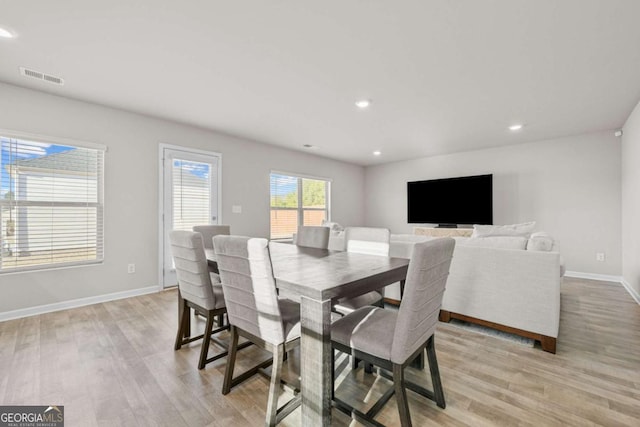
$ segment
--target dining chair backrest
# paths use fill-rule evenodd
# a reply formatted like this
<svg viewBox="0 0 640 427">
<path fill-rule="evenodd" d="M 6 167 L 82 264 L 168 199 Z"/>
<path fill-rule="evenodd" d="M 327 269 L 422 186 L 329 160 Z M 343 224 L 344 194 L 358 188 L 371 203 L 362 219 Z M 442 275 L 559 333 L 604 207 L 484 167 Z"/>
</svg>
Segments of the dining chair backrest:
<svg viewBox="0 0 640 427">
<path fill-rule="evenodd" d="M 402 364 L 423 345 L 434 332 L 437 323 L 455 244 L 455 240 L 451 238 L 441 238 L 415 244 L 408 268 L 404 293 L 399 310 L 391 352 L 391 362 Z"/>
<path fill-rule="evenodd" d="M 230 225 L 200 225 L 198 226 L 193 226 L 193 231 L 198 232 L 202 234 L 205 249 L 213 249 L 213 245 L 212 238 L 217 235 L 230 235 Z"/>
<path fill-rule="evenodd" d="M 386 256 L 389 256 L 389 249 L 390 233 L 388 229 L 384 228 L 360 227 L 349 227 L 345 230 L 346 252 Z"/>
<path fill-rule="evenodd" d="M 213 238 L 215 252 L 226 302 L 229 323 L 271 344 L 278 345 L 285 341 L 284 330 L 272 268 L 267 239 L 237 236 L 228 236 L 218 235 Z"/>
<path fill-rule="evenodd" d="M 314 248 L 327 249 L 329 244 L 330 229 L 328 227 L 318 226 L 300 226 L 297 231 L 296 238 L 296 244 L 297 246 Z"/>
<path fill-rule="evenodd" d="M 213 292 L 212 283 L 203 244 L 203 238 L 201 234 L 196 232 L 180 230 L 174 230 L 170 232 L 170 240 L 172 252 L 180 293 L 183 299 L 190 301 L 208 310 L 213 310 L 216 306 L 216 300 Z"/>
</svg>

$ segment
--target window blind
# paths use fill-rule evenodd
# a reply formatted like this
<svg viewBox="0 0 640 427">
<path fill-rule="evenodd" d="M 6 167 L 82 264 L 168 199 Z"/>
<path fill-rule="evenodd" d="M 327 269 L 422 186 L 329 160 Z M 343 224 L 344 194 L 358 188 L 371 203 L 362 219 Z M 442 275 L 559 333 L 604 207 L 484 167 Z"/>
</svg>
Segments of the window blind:
<svg viewBox="0 0 640 427">
<path fill-rule="evenodd" d="M 212 180 L 211 167 L 209 164 L 179 159 L 172 159 L 172 189 L 173 211 L 173 229 L 184 230 L 192 230 L 192 227 L 198 225 L 209 224 L 211 217 L 211 190 Z"/>
<path fill-rule="evenodd" d="M 271 203 L 270 234 L 272 239 L 281 239 L 290 238 L 297 231 L 298 225 L 321 225 L 323 221 L 329 219 L 329 207 L 328 202 L 329 184 L 328 180 L 303 177 L 273 172 L 270 176 L 270 197 Z"/>
<path fill-rule="evenodd" d="M 99 262 L 103 259 L 104 246 L 103 237 L 103 176 L 104 150 L 20 139 L 0 136 L 0 272 L 6 272 Z"/>
</svg>

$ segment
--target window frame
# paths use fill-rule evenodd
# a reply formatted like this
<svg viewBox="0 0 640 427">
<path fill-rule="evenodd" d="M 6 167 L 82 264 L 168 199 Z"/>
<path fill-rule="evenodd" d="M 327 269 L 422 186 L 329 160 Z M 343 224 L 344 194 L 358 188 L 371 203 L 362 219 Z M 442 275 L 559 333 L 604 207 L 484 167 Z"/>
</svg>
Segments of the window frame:
<svg viewBox="0 0 640 427">
<path fill-rule="evenodd" d="M 9 139 L 24 140 L 30 142 L 44 143 L 56 145 L 70 146 L 76 148 L 90 149 L 98 151 L 98 170 L 96 187 L 97 199 L 96 203 L 62 201 L 58 202 L 52 201 L 23 201 L 22 206 L 39 206 L 68 207 L 95 207 L 97 218 L 96 229 L 97 240 L 101 242 L 101 247 L 96 247 L 96 259 L 70 261 L 64 262 L 44 263 L 3 269 L 0 259 L 0 276 L 12 274 L 26 273 L 47 270 L 82 267 L 104 263 L 105 255 L 105 161 L 108 148 L 106 145 L 86 141 L 31 133 L 0 128 L 0 136 Z M 4 205 L 3 201 L 0 201 L 0 205 Z"/>
<path fill-rule="evenodd" d="M 276 170 L 271 170 L 269 176 L 269 189 L 270 225 L 269 236 L 270 240 L 279 241 L 287 241 L 292 240 L 293 236 L 274 238 L 272 234 L 271 212 L 275 210 L 279 211 L 284 210 L 297 211 L 297 218 L 298 226 L 304 225 L 304 211 L 325 211 L 325 221 L 331 222 L 331 189 L 332 179 L 330 178 Z M 271 205 L 272 196 L 271 191 L 271 179 L 272 175 L 280 175 L 298 179 L 297 180 L 298 206 L 294 208 L 292 207 L 275 207 Z M 325 208 L 305 208 L 303 205 L 303 187 L 302 183 L 303 179 L 320 181 L 324 181 L 325 185 Z"/>
</svg>

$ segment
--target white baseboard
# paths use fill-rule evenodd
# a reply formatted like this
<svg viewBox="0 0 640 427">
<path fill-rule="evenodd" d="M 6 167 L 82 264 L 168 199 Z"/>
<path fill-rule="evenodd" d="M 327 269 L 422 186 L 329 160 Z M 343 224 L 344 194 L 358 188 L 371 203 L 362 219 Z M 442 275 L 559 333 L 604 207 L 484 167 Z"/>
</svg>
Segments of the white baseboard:
<svg viewBox="0 0 640 427">
<path fill-rule="evenodd" d="M 568 277 L 586 279 L 604 281 L 619 283 L 623 282 L 622 281 L 622 276 L 607 275 L 591 273 L 587 273 L 574 271 L 566 271 L 564 276 Z"/>
<path fill-rule="evenodd" d="M 588 273 L 572 271 L 566 271 L 564 276 L 568 277 L 586 279 L 604 281 L 613 282 L 622 284 L 627 291 L 638 304 L 640 304 L 640 294 L 638 294 L 622 276 L 604 275 L 600 274 Z"/>
<path fill-rule="evenodd" d="M 629 293 L 640 306 L 640 294 L 636 290 L 632 288 L 630 284 L 623 278 L 621 282 L 622 284 Z"/>
<path fill-rule="evenodd" d="M 72 300 L 26 308 L 10 311 L 0 313 L 0 322 L 15 319 L 41 314 L 79 307 L 110 301 L 148 294 L 158 292 L 158 286 L 148 287 L 125 291 L 96 296 L 76 299 Z"/>
</svg>

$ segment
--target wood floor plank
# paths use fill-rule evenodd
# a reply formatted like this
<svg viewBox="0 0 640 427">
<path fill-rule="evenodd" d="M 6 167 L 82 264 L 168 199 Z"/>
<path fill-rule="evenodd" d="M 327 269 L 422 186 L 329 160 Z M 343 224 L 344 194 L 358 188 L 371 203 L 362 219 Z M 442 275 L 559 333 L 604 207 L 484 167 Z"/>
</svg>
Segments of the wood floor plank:
<svg viewBox="0 0 640 427">
<path fill-rule="evenodd" d="M 256 376 L 235 388 L 226 396 L 220 395 L 226 360 L 222 358 L 197 371 L 200 342 L 194 342 L 175 352 L 173 346 L 177 324 L 176 290 L 163 292 L 0 323 L 0 404 L 64 404 L 68 425 L 95 426 L 263 426 L 269 384 L 266 378 Z M 415 426 L 638 426 L 640 417 L 640 308 L 620 285 L 606 282 L 565 278 L 562 287 L 560 332 L 556 354 L 442 323 L 436 329 L 436 347 L 447 404 L 445 411 L 410 391 L 407 397 Z M 388 380 L 365 374 L 362 369 L 351 371 L 348 358 L 343 355 L 337 362 L 338 396 L 365 411 L 391 384 Z M 269 356 L 264 351 L 250 347 L 239 352 L 237 367 L 238 373 Z M 399 420 L 395 400 L 391 399 L 376 419 L 388 426 L 398 426 Z M 407 377 L 431 387 L 428 371 L 409 370 Z M 358 425 L 342 413 L 333 410 L 333 425 Z M 298 409 L 280 425 L 286 426 L 300 425 L 300 413 Z M 203 319 L 193 317 L 192 332 L 203 331 Z M 297 375 L 294 368 L 285 373 L 293 381 Z M 283 403 L 291 395 L 286 390 L 280 398 Z M 211 351 L 223 350 L 216 344 L 212 344 Z M 229 335 L 223 332 L 221 339 L 226 342 Z M 295 354 L 291 359 L 292 369 L 296 361 Z"/>
</svg>

